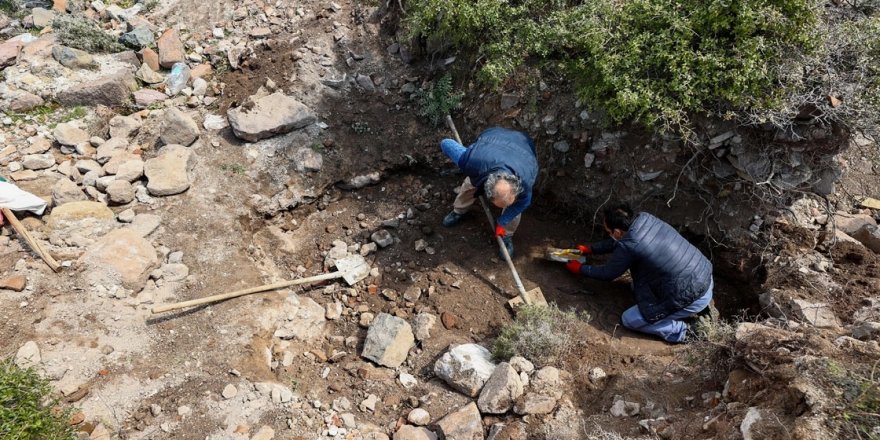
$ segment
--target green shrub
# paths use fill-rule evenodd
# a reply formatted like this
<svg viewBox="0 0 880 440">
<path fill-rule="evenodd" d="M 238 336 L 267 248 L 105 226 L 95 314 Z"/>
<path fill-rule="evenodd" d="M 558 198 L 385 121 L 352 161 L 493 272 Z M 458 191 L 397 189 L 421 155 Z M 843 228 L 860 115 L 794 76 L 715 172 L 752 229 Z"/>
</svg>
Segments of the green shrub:
<svg viewBox="0 0 880 440">
<path fill-rule="evenodd" d="M 873 9 L 847 5 L 826 7 L 820 0 L 603 0 L 579 1 L 551 0 L 415 0 L 408 3 L 405 24 L 411 36 L 423 39 L 434 47 L 452 46 L 472 55 L 470 61 L 478 67 L 478 77 L 493 88 L 502 85 L 525 62 L 542 68 L 545 73 L 560 74 L 574 84 L 577 95 L 594 107 L 604 109 L 614 123 L 636 119 L 650 126 L 672 129 L 688 126 L 689 116 L 695 113 L 717 114 L 759 123 L 783 114 L 790 124 L 792 111 L 818 100 L 804 95 L 811 90 L 827 102 L 827 93 L 853 90 L 829 80 L 828 74 L 860 85 L 858 96 L 849 97 L 838 121 L 861 127 L 867 125 L 851 119 L 854 113 L 876 115 L 880 79 L 876 51 L 880 36 Z M 866 56 L 846 58 L 827 49 L 842 45 Z M 859 63 L 867 58 L 874 47 L 874 64 Z"/>
<path fill-rule="evenodd" d="M 451 78 L 449 75 L 445 75 L 438 80 L 427 90 L 419 90 L 417 94 L 420 107 L 419 114 L 427 119 L 436 126 L 442 125 L 445 120 L 445 116 L 451 114 L 451 111 L 458 108 L 461 104 L 463 93 L 454 93 L 452 85 Z"/>
<path fill-rule="evenodd" d="M 110 53 L 125 50 L 125 47 L 117 41 L 114 37 L 100 29 L 96 23 L 86 18 L 67 15 L 59 15 L 54 20 L 52 26 L 54 32 L 59 42 L 63 45 L 82 50 L 91 53 Z"/>
<path fill-rule="evenodd" d="M 553 303 L 548 306 L 530 305 L 524 306 L 517 311 L 516 318 L 502 328 L 491 349 L 493 355 L 496 359 L 507 360 L 514 356 L 521 356 L 539 364 L 548 363 L 558 358 L 568 352 L 578 338 L 577 324 L 589 320 L 589 315 L 584 312 L 579 314 L 573 311 L 566 312 L 561 310 Z"/>
<path fill-rule="evenodd" d="M 54 414 L 52 409 L 59 402 L 49 397 L 51 389 L 47 381 L 43 379 L 32 369 L 22 369 L 14 365 L 12 361 L 8 359 L 0 362 L 0 438 L 7 440 L 28 440 L 35 439 L 56 440 L 73 438 L 73 431 L 67 423 L 69 412 L 63 411 L 59 414 Z"/>
</svg>

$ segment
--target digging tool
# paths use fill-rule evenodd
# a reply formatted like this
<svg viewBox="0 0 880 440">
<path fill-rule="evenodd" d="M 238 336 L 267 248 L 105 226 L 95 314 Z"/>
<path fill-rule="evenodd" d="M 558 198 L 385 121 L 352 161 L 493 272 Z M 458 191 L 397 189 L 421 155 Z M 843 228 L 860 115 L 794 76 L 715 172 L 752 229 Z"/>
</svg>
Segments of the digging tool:
<svg viewBox="0 0 880 440">
<path fill-rule="evenodd" d="M 153 307 L 151 313 L 156 314 L 172 310 L 216 302 L 256 293 L 285 288 L 297 285 L 333 279 L 343 278 L 350 286 L 363 279 L 369 274 L 370 268 L 362 256 L 358 255 L 352 255 L 337 261 L 336 266 L 339 270 L 325 274 L 293 280 L 279 282 L 217 295 L 171 304 Z"/>
<path fill-rule="evenodd" d="M 41 246 L 29 233 L 22 223 L 19 221 L 11 210 L 7 208 L 2 208 L 3 216 L 9 220 L 10 224 L 17 233 L 26 241 L 33 251 L 39 255 L 54 272 L 59 272 L 61 269 L 61 265 L 47 252 Z"/>
<path fill-rule="evenodd" d="M 547 301 L 544 297 L 543 293 L 539 287 L 526 291 L 524 286 L 513 263 L 501 237 L 495 236 L 497 242 L 501 253 L 514 279 L 519 295 L 519 296 L 508 301 L 508 305 L 515 310 L 524 305 L 547 305 Z M 490 228 L 494 236 L 495 221 L 484 196 L 479 197 L 480 202 L 489 222 Z M 463 145 L 461 138 L 450 115 L 446 115 L 446 122 L 453 133 L 457 142 Z"/>
<path fill-rule="evenodd" d="M 567 263 L 569 261 L 576 260 L 583 264 L 586 262 L 586 258 L 579 249 L 563 249 L 552 247 L 548 247 L 542 257 L 547 260 L 557 262 Z"/>
</svg>

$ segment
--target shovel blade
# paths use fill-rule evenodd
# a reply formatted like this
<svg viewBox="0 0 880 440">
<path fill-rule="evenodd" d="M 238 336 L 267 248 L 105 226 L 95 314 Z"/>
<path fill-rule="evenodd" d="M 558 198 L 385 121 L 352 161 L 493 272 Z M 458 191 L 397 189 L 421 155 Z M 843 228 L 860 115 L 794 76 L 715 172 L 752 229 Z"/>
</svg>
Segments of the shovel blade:
<svg viewBox="0 0 880 440">
<path fill-rule="evenodd" d="M 370 268 L 363 256 L 354 254 L 341 259 L 337 260 L 335 265 L 338 271 L 344 272 L 343 278 L 348 285 L 353 285 L 369 276 Z"/>
<path fill-rule="evenodd" d="M 508 301 L 508 304 L 514 311 L 524 305 L 536 305 L 547 306 L 548 304 L 540 288 L 535 288 L 528 291 L 523 295 L 518 296 Z"/>
</svg>

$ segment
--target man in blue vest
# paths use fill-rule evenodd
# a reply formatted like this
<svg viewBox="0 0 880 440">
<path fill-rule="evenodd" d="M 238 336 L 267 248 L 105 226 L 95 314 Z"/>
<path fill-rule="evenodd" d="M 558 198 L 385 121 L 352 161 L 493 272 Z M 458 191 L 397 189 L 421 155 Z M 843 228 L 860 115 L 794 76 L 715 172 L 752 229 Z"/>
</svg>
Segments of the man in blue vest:
<svg viewBox="0 0 880 440">
<path fill-rule="evenodd" d="M 589 245 L 577 245 L 583 254 L 612 254 L 604 265 L 586 265 L 574 260 L 567 263 L 568 271 L 595 279 L 612 281 L 630 270 L 633 290 L 637 304 L 623 312 L 621 319 L 624 326 L 632 330 L 658 336 L 668 342 L 676 343 L 685 342 L 689 328 L 687 319 L 704 312 L 708 312 L 713 293 L 712 263 L 697 249 L 668 224 L 645 212 L 634 214 L 630 206 L 623 204 L 614 204 L 604 210 L 604 228 L 611 238 Z"/>
<path fill-rule="evenodd" d="M 512 237 L 520 222 L 521 214 L 531 204 L 531 192 L 538 174 L 538 165 L 534 141 L 524 132 L 496 127 L 483 131 L 474 143 L 467 148 L 452 139 L 443 139 L 440 144 L 443 151 L 462 170 L 466 177 L 453 204 L 453 211 L 446 215 L 442 223 L 446 227 L 455 226 L 467 213 L 478 195 L 485 195 L 496 207 L 504 209 L 496 221 L 495 235 L 501 237 L 510 255 L 513 255 Z"/>
</svg>

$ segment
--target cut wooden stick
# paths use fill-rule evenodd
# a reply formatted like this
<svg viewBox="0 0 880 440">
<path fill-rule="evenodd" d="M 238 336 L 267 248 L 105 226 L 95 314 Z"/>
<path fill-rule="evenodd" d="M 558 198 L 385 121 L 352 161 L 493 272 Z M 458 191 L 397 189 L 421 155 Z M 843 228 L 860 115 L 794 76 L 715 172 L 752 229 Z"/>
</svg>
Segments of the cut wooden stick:
<svg viewBox="0 0 880 440">
<path fill-rule="evenodd" d="M 7 208 L 2 208 L 3 216 L 7 219 L 14 230 L 24 239 L 34 252 L 38 254 L 55 273 L 61 270 L 61 266 L 49 253 L 44 250 L 37 240 L 32 237 L 22 223 L 17 218 L 11 210 Z"/>
<path fill-rule="evenodd" d="M 339 278 L 343 276 L 347 272 L 339 271 L 295 280 L 275 283 L 207 297 L 166 305 L 158 306 L 151 309 L 151 313 L 155 314 L 177 309 L 216 302 L 255 293 L 284 288 L 296 285 Z"/>
</svg>

